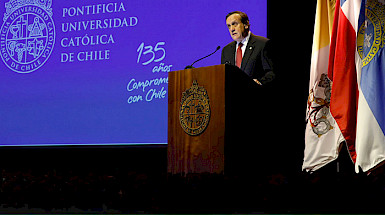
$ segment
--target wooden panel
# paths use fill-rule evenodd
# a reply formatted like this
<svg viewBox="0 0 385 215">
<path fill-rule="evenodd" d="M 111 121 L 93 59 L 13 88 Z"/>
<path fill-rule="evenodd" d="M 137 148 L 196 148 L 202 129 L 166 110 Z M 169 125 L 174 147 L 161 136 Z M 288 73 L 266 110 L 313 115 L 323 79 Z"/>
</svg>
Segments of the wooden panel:
<svg viewBox="0 0 385 215">
<path fill-rule="evenodd" d="M 169 72 L 168 99 L 169 104 L 168 109 L 168 172 L 175 174 L 178 173 L 201 173 L 205 172 L 214 173 L 221 173 L 224 169 L 224 153 L 225 131 L 225 65 L 219 65 L 215 66 Z M 182 93 L 187 89 L 190 88 L 196 79 L 199 86 L 203 86 L 207 91 L 209 97 L 211 113 L 209 124 L 202 134 L 195 136 L 191 136 L 186 133 L 181 126 L 179 119 L 179 114 L 181 106 Z"/>
</svg>

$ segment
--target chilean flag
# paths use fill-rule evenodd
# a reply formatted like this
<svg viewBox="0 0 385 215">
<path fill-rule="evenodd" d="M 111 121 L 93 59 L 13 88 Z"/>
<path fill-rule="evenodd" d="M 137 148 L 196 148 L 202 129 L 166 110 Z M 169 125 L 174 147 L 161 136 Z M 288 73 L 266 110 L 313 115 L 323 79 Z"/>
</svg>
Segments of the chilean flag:
<svg viewBox="0 0 385 215">
<path fill-rule="evenodd" d="M 352 160 L 355 162 L 355 169 L 357 173 L 361 169 L 365 172 L 370 171 L 385 162 L 385 47 L 384 29 L 385 17 L 385 0 L 337 0 L 333 26 L 332 38 L 330 48 L 328 75 L 332 82 L 332 90 L 330 104 L 330 110 L 338 125 L 345 139 L 349 149 Z"/>
<path fill-rule="evenodd" d="M 356 65 L 358 59 L 358 55 L 356 43 L 356 39 L 358 28 L 358 19 L 360 14 L 361 0 L 337 0 L 336 5 L 334 19 L 330 49 L 329 58 L 328 75 L 332 83 L 330 106 L 330 110 L 340 129 L 346 141 L 353 162 L 355 162 L 357 157 L 355 148 L 356 132 L 357 118 L 358 96 L 357 72 Z"/>
</svg>

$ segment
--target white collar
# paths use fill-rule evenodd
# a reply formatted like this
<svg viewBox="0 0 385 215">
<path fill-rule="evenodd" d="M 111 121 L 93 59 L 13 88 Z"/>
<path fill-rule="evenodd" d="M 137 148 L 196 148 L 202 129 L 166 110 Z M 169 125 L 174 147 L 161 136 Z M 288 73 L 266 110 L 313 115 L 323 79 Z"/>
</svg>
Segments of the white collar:
<svg viewBox="0 0 385 215">
<path fill-rule="evenodd" d="M 247 45 L 248 42 L 251 34 L 251 31 L 249 31 L 248 34 L 241 42 L 243 45 Z M 237 46 L 238 46 L 240 42 L 237 42 Z"/>
</svg>

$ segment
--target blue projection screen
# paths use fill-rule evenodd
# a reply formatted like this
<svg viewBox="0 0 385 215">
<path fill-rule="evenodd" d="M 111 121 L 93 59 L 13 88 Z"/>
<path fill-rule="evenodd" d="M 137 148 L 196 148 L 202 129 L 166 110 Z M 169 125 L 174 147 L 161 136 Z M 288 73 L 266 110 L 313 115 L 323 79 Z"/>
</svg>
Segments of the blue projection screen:
<svg viewBox="0 0 385 215">
<path fill-rule="evenodd" d="M 95 145 L 167 144 L 167 96 L 168 72 L 182 69 L 196 60 L 214 51 L 218 45 L 223 47 L 231 41 L 225 22 L 225 17 L 228 12 L 239 10 L 246 12 L 250 18 L 251 30 L 254 34 L 266 36 L 267 15 L 266 0 L 122 0 L 5 0 L 0 3 L 1 28 L 0 39 L 1 60 L 0 65 L 0 146 Z M 193 65 L 200 67 L 220 64 L 220 50 L 216 54 Z"/>
</svg>

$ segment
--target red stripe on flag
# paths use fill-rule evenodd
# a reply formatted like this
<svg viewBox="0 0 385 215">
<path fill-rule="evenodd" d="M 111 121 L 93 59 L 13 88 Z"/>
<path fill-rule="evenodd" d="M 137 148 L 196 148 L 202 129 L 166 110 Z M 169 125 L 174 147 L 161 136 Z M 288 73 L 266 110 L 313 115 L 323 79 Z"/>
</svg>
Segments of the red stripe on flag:
<svg viewBox="0 0 385 215">
<path fill-rule="evenodd" d="M 339 0 L 337 0 L 336 5 L 330 49 L 328 71 L 329 78 L 333 81 L 332 88 L 330 106 L 330 110 L 340 129 L 346 141 L 353 161 L 355 162 L 356 158 L 355 144 L 358 100 L 358 91 L 356 70 L 355 63 L 356 39 L 356 33 L 353 27 L 341 9 Z"/>
</svg>

